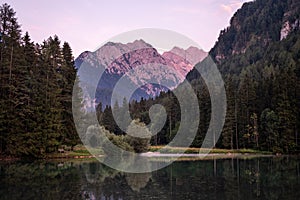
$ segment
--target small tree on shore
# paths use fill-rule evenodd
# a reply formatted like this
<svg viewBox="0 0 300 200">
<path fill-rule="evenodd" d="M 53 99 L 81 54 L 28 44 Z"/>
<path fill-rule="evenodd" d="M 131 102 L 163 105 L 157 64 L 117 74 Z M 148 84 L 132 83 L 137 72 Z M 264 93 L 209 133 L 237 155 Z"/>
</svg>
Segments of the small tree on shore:
<svg viewBox="0 0 300 200">
<path fill-rule="evenodd" d="M 136 153 L 140 153 L 147 152 L 150 146 L 151 135 L 152 135 L 144 123 L 140 122 L 140 121 L 138 118 L 137 120 L 133 120 L 128 127 L 127 132 L 127 134 L 125 138 L 126 142 L 130 144 L 129 145 L 133 147 L 133 148 Z"/>
</svg>

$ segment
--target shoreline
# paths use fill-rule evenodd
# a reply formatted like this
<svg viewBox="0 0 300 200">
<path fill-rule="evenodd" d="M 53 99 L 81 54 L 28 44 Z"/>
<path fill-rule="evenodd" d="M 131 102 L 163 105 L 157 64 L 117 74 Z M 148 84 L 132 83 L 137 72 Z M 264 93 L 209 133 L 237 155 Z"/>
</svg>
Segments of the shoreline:
<svg viewBox="0 0 300 200">
<path fill-rule="evenodd" d="M 248 159 L 260 157 L 276 157 L 280 158 L 281 157 L 294 156 L 298 156 L 300 155 L 286 154 L 279 155 L 271 154 L 263 154 L 233 153 L 229 154 L 219 153 L 211 153 L 204 156 L 205 155 L 197 154 L 168 154 L 162 153 L 160 154 L 149 152 L 145 153 L 143 153 L 143 157 L 155 160 L 161 161 L 165 159 L 169 160 L 173 159 L 177 161 L 198 161 L 202 160 L 229 159 Z M 9 162 L 26 161 L 30 162 L 41 161 L 59 161 L 80 160 L 91 160 L 96 159 L 97 161 L 97 157 L 104 157 L 105 155 L 84 155 L 80 156 L 61 156 L 49 157 L 38 159 L 15 158 L 11 157 L 2 157 L 0 158 L 0 162 L 9 163 Z"/>
<path fill-rule="evenodd" d="M 202 160 L 217 159 L 240 158 L 268 157 L 271 157 L 300 156 L 297 154 L 276 154 L 271 152 L 261 151 L 249 149 L 235 149 L 231 150 L 225 149 L 206 149 L 196 148 L 168 147 L 164 148 L 161 146 L 151 146 L 147 152 L 140 154 L 142 156 L 146 158 L 161 159 L 191 160 Z M 77 159 L 75 160 L 86 159 L 97 159 L 97 157 L 104 157 L 104 154 L 98 154 L 94 155 L 85 149 L 80 148 L 80 151 L 67 151 L 63 153 L 56 153 L 46 154 L 44 157 L 38 158 L 14 157 L 10 156 L 0 156 L 0 162 L 30 161 L 36 161 L 40 160 L 44 161 L 61 160 L 70 160 Z"/>
</svg>

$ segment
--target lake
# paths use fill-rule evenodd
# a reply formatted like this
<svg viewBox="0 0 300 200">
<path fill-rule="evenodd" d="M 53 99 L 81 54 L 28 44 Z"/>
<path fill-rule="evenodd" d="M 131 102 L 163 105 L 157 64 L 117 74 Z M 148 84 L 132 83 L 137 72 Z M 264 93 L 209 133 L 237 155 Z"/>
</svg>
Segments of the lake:
<svg viewBox="0 0 300 200">
<path fill-rule="evenodd" d="M 197 161 L 178 161 L 167 167 L 151 173 L 137 174 L 122 173 L 105 166 L 97 161 L 82 161 L 78 160 L 59 162 L 60 161 L 25 163 L 27 162 L 0 163 L 0 199 L 88 199 L 107 199 L 111 200 L 132 199 L 203 199 L 207 200 L 212 199 L 279 199 L 291 200 L 300 199 L 300 157 L 295 157 L 282 156 L 280 157 L 263 157 L 247 159 L 236 158 L 224 159 L 217 159 Z"/>
</svg>

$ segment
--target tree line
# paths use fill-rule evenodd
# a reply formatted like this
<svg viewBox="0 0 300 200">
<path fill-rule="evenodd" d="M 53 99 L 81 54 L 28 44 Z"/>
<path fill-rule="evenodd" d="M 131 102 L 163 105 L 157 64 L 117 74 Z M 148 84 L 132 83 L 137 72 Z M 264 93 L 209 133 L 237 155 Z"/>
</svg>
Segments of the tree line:
<svg viewBox="0 0 300 200">
<path fill-rule="evenodd" d="M 76 132 L 72 116 L 72 94 L 74 82 L 76 78 L 76 71 L 74 67 L 74 60 L 71 47 L 67 42 L 62 43 L 57 36 L 50 37 L 41 44 L 35 44 L 30 38 L 28 31 L 23 35 L 14 10 L 7 4 L 0 5 L 1 33 L 0 58 L 0 154 L 4 155 L 19 156 L 30 156 L 39 157 L 57 150 L 62 145 L 74 146 L 79 143 L 79 138 Z M 80 103 L 77 109 L 82 109 Z"/>
<path fill-rule="evenodd" d="M 218 66 L 223 76 L 227 98 L 227 112 L 223 129 L 221 136 L 217 142 L 216 147 L 221 148 L 234 149 L 247 148 L 280 153 L 294 153 L 299 152 L 300 148 L 299 139 L 300 115 L 300 61 L 299 57 L 300 47 L 300 34 L 297 30 L 284 40 L 272 44 L 266 50 L 259 45 L 243 54 L 233 56 L 218 64 Z M 173 139 L 177 132 L 181 122 L 180 105 L 172 91 L 162 92 L 159 96 L 155 98 L 136 100 L 129 102 L 125 99 L 121 104 L 117 103 L 112 107 L 108 106 L 102 109 L 101 103 L 98 108 L 98 120 L 106 129 L 118 135 L 126 134 L 118 126 L 113 117 L 112 110 L 119 114 L 117 116 L 122 117 L 126 111 L 124 104 L 129 104 L 129 108 L 130 114 L 133 119 L 139 119 L 146 124 L 150 123 L 149 110 L 152 105 L 159 104 L 163 105 L 167 113 L 166 123 L 161 131 L 151 139 L 151 145 L 166 145 Z M 211 122 L 211 102 L 209 93 L 206 84 L 198 72 L 194 70 L 187 77 L 188 81 L 192 84 L 194 91 L 197 95 L 200 112 L 200 121 L 197 133 L 192 146 L 200 148 L 207 132 L 208 127 Z M 225 71 L 230 68 L 234 70 L 234 66 L 240 66 L 245 65 L 242 69 L 237 68 L 231 73 Z M 256 60 L 252 60 L 253 54 L 260 54 Z M 176 89 L 183 93 L 185 92 L 180 86 Z"/>
<path fill-rule="evenodd" d="M 245 3 L 234 15 L 230 21 L 231 25 L 222 31 L 215 45 L 209 53 L 219 68 L 224 80 L 227 98 L 227 113 L 221 137 L 217 142 L 216 147 L 233 149 L 248 148 L 269 151 L 279 153 L 294 153 L 299 152 L 300 108 L 300 31 L 297 27 L 300 7 L 296 0 L 258 0 L 253 2 Z M 152 138 L 152 145 L 164 145 L 170 142 L 179 129 L 181 117 L 180 106 L 173 92 L 162 92 L 157 98 L 130 102 L 129 108 L 132 118 L 138 118 L 146 124 L 150 122 L 148 114 L 150 106 L 159 103 L 165 106 L 168 115 L 166 123 L 162 130 Z M 208 89 L 200 74 L 194 69 L 187 75 L 187 79 L 192 85 L 197 96 L 200 110 L 200 121 L 197 134 L 192 145 L 200 148 L 211 120 L 211 102 Z M 122 134 L 112 118 L 110 106 L 98 112 L 101 117 L 100 122 L 109 130 L 118 134 Z M 286 20 L 293 26 L 286 38 L 281 38 L 280 33 L 282 25 Z M 184 89 L 180 85 L 176 90 L 185 93 Z M 205 60 L 197 66 L 205 65 Z"/>
<path fill-rule="evenodd" d="M 260 1 L 247 4 L 234 16 L 240 16 L 239 21 L 231 20 L 236 29 L 229 28 L 222 31 L 215 48 L 210 51 L 210 55 L 216 62 L 225 82 L 225 86 L 227 98 L 227 114 L 221 137 L 217 142 L 216 147 L 233 149 L 248 148 L 283 153 L 292 153 L 299 152 L 300 100 L 300 33 L 298 29 L 292 31 L 286 39 L 280 41 L 277 33 L 278 24 L 268 27 L 264 27 L 263 32 L 256 32 L 255 23 L 249 23 L 257 19 L 250 12 L 254 5 L 266 4 L 265 15 L 272 11 L 275 16 L 273 20 L 280 19 L 283 14 L 282 9 L 288 7 L 286 3 L 274 0 L 274 4 L 267 4 L 273 1 Z M 0 155 L 25 156 L 40 157 L 48 153 L 55 152 L 62 145 L 74 146 L 80 142 L 72 117 L 72 96 L 73 86 L 80 88 L 76 78 L 76 71 L 71 46 L 66 42 L 62 43 L 57 36 L 50 37 L 41 44 L 36 44 L 32 42 L 28 33 L 23 35 L 14 11 L 8 4 L 3 4 L 0 8 L 1 25 L 0 56 Z M 114 143 L 128 141 L 121 139 L 125 133 L 118 126 L 112 114 L 113 109 L 119 120 L 124 122 L 126 104 L 129 104 L 129 111 L 132 118 L 137 119 L 143 124 L 150 124 L 149 109 L 153 104 L 162 104 L 166 110 L 167 116 L 165 125 L 159 133 L 151 138 L 151 145 L 164 145 L 169 143 L 175 136 L 180 126 L 181 120 L 181 114 L 179 102 L 172 91 L 161 93 L 158 97 L 154 98 L 129 101 L 125 99 L 121 102 L 116 102 L 114 107 L 98 105 L 97 114 L 99 124 L 109 131 L 109 136 Z M 196 136 L 192 144 L 195 148 L 201 146 L 211 120 L 211 101 L 207 87 L 201 76 L 196 70 L 192 70 L 187 77 L 197 95 L 200 112 L 200 119 Z M 76 104 L 74 112 L 83 112 L 80 92 L 74 96 Z M 183 94 L 187 92 L 182 85 L 175 89 Z M 139 146 L 147 146 L 148 142 L 135 141 Z M 269 17 L 265 18 L 261 17 L 260 23 L 265 24 Z M 235 40 L 236 46 L 225 45 Z M 83 127 L 87 131 L 94 127 Z M 266 39 L 267 43 L 261 42 L 261 38 Z M 242 25 L 236 34 L 238 24 Z M 253 43 L 247 43 L 248 38 Z M 199 68 L 206 62 L 201 62 Z"/>
</svg>

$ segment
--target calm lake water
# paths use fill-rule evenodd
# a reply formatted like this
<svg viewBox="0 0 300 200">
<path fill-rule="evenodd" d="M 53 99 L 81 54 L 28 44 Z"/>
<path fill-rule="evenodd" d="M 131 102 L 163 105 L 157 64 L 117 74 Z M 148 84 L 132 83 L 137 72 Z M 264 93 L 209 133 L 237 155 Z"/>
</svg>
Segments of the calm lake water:
<svg viewBox="0 0 300 200">
<path fill-rule="evenodd" d="M 76 161 L 54 162 L 44 162 L 26 163 L 22 162 L 12 163 L 0 163 L 0 199 L 70 199 L 108 199 L 113 200 L 118 199 L 177 199 L 181 200 L 190 199 L 269 199 L 283 199 L 287 200 L 291 199 L 295 200 L 300 199 L 300 157 L 276 157 L 272 158 L 260 157 L 262 158 L 242 159 L 224 159 L 200 161 L 184 161 L 176 162 L 166 168 L 151 173 L 141 174 L 131 174 L 118 172 L 103 165 L 96 161 Z"/>
</svg>

